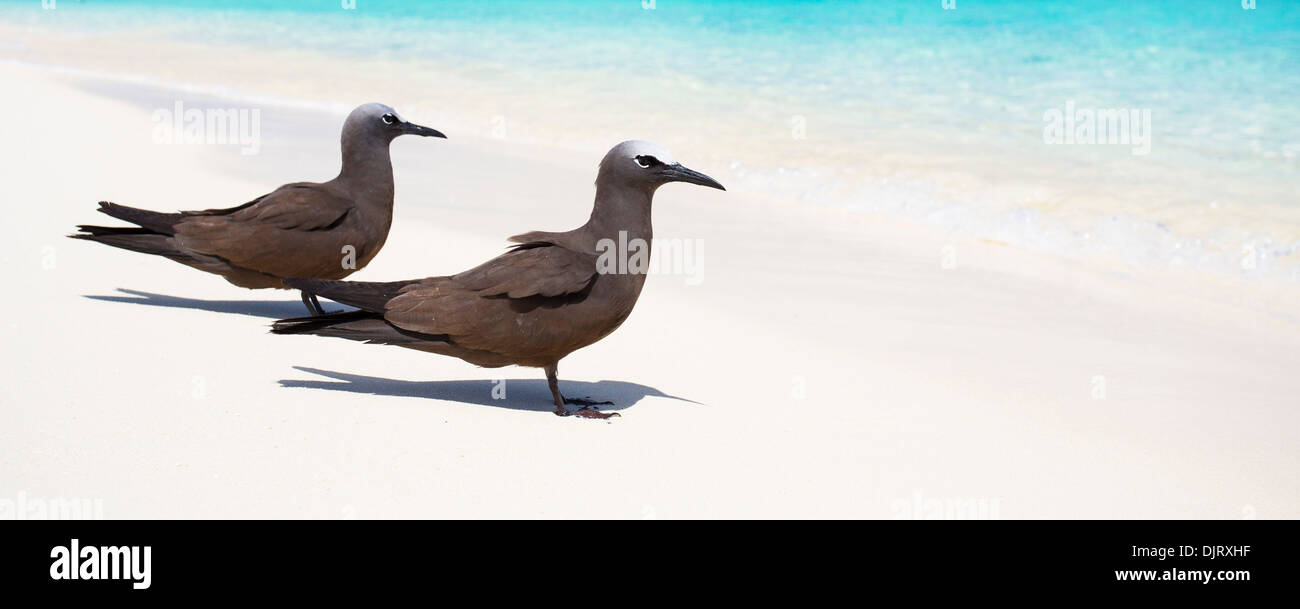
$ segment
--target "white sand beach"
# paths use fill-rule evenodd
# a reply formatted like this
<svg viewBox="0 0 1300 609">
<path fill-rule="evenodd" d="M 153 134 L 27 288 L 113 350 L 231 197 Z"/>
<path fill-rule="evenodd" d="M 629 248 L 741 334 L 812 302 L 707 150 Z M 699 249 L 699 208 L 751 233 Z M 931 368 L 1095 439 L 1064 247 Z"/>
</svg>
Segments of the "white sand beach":
<svg viewBox="0 0 1300 609">
<path fill-rule="evenodd" d="M 0 394 L 0 498 L 98 500 L 105 518 L 340 518 L 443 517 L 686 518 L 699 517 L 1300 518 L 1300 288 L 1189 270 L 1150 270 L 1102 261 L 1082 262 L 950 234 L 879 213 L 816 208 L 734 184 L 737 172 L 662 140 L 678 159 L 732 187 L 728 193 L 675 184 L 660 189 L 653 210 L 657 237 L 700 240 L 704 267 L 697 286 L 676 275 L 652 276 L 631 318 L 612 335 L 560 363 L 561 388 L 568 394 L 613 400 L 622 417 L 604 422 L 555 417 L 540 369 L 489 370 L 420 352 L 318 337 L 271 335 L 271 321 L 304 313 L 295 291 L 247 291 L 173 262 L 64 238 L 77 224 L 113 222 L 93 210 L 100 199 L 160 210 L 236 206 L 287 181 L 328 179 L 337 169 L 338 114 L 263 104 L 261 150 L 247 157 L 231 146 L 157 145 L 150 113 L 179 97 L 173 90 L 7 63 L 0 68 L 5 201 L 3 390 Z M 396 222 L 384 251 L 353 279 L 383 281 L 455 273 L 502 252 L 507 236 L 530 230 L 568 230 L 588 217 L 596 163 L 607 147 L 552 147 L 447 130 L 450 140 L 400 139 L 393 146 L 397 187 Z M 491 395 L 497 378 L 506 378 L 506 400 Z"/>
</svg>

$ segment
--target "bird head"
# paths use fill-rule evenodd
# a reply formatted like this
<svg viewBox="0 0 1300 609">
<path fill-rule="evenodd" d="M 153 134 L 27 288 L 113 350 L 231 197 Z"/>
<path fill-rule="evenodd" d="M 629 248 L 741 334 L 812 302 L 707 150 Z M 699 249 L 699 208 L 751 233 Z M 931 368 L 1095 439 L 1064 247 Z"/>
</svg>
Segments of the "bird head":
<svg viewBox="0 0 1300 609">
<path fill-rule="evenodd" d="M 721 184 L 707 175 L 685 167 L 675 160 L 667 151 L 652 143 L 638 140 L 632 140 L 620 143 L 608 152 L 601 163 L 599 180 L 615 180 L 626 184 L 642 186 L 651 192 L 667 182 L 686 182 L 726 191 Z"/>
<path fill-rule="evenodd" d="M 378 103 L 367 103 L 354 109 L 346 119 L 343 130 L 345 134 L 351 133 L 390 141 L 399 136 L 408 134 L 420 136 L 446 138 L 444 134 L 434 129 L 416 124 L 405 120 L 390 106 Z"/>
</svg>

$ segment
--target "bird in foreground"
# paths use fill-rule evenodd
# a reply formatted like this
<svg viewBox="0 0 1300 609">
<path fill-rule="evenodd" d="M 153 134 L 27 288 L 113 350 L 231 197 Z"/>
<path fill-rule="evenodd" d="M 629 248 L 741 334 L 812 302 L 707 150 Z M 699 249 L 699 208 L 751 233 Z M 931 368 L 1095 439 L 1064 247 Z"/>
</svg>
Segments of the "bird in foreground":
<svg viewBox="0 0 1300 609">
<path fill-rule="evenodd" d="M 652 242 L 651 205 L 655 190 L 669 182 L 685 182 L 725 190 L 716 180 L 681 165 L 662 149 L 647 142 L 627 141 L 611 149 L 600 163 L 593 211 L 585 226 L 566 232 L 528 232 L 508 239 L 516 244 L 509 251 L 470 270 L 455 275 L 383 283 L 288 278 L 286 284 L 355 307 L 360 310 L 274 322 L 272 332 L 279 334 L 311 334 L 405 347 L 455 357 L 482 367 L 522 366 L 544 368 L 557 415 L 604 419 L 618 414 L 601 412 L 592 407 L 606 402 L 565 398 L 558 389 L 557 363 L 571 352 L 600 340 L 618 328 L 633 310 L 646 278 L 644 266 L 601 263 L 613 243 Z M 578 411 L 566 411 L 565 403 L 582 406 Z"/>
<path fill-rule="evenodd" d="M 341 137 L 342 161 L 339 176 L 324 183 L 299 182 L 287 184 L 235 208 L 160 213 L 101 201 L 98 211 L 136 225 L 132 227 L 77 226 L 80 232 L 69 237 L 93 241 L 137 252 L 160 255 L 197 269 L 223 276 L 229 282 L 240 287 L 289 289 L 281 280 L 294 277 L 341 279 L 367 265 L 385 243 L 392 221 L 394 185 L 389 145 L 394 138 L 407 134 L 445 138 L 441 132 L 403 120 L 393 108 L 376 102 L 354 108 L 343 124 Z M 324 314 L 315 294 L 304 290 L 301 298 L 311 314 Z"/>
</svg>

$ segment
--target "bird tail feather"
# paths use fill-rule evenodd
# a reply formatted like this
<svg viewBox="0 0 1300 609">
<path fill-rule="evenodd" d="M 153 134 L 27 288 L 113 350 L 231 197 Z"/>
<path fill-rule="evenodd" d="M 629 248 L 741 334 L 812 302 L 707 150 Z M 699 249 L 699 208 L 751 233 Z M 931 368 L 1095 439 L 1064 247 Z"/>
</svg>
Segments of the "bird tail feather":
<svg viewBox="0 0 1300 609">
<path fill-rule="evenodd" d="M 347 305 L 357 307 L 365 311 L 380 313 L 385 311 L 387 302 L 398 295 L 406 286 L 418 283 L 419 280 L 412 280 L 389 282 L 365 282 L 296 278 L 284 279 L 285 285 Z"/>
<path fill-rule="evenodd" d="M 177 213 L 167 214 L 129 207 L 101 200 L 98 211 L 115 218 L 136 224 L 131 227 L 111 227 L 88 225 L 78 225 L 79 232 L 68 237 L 93 241 L 136 252 L 165 256 L 174 259 L 189 259 L 189 255 L 177 246 L 173 238 L 175 225 L 184 215 Z"/>
<path fill-rule="evenodd" d="M 154 232 L 172 236 L 175 231 L 174 226 L 185 217 L 180 213 L 164 213 L 135 208 L 101 200 L 98 211 L 115 218 L 129 222 L 148 229 Z"/>
<path fill-rule="evenodd" d="M 78 225 L 79 233 L 69 235 L 70 238 L 93 241 L 119 248 L 142 253 L 164 256 L 175 259 L 189 257 L 186 253 L 178 247 L 170 235 L 160 234 L 145 228 L 129 227 L 131 228 Z"/>
<path fill-rule="evenodd" d="M 318 316 L 286 319 L 273 322 L 271 332 L 275 334 L 306 334 L 341 338 L 375 344 L 403 345 L 438 337 L 427 337 L 404 332 L 384 320 L 381 314 L 364 311 L 349 311 Z"/>
</svg>

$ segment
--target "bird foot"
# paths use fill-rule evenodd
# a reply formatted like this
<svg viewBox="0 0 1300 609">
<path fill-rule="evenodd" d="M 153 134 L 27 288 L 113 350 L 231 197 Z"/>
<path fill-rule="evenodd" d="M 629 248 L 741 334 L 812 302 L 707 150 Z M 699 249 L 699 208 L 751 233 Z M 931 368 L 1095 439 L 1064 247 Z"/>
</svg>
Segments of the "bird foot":
<svg viewBox="0 0 1300 609">
<path fill-rule="evenodd" d="M 311 316 L 319 316 L 326 315 L 330 313 L 323 308 L 315 295 L 307 292 L 302 292 L 302 301 L 307 308 Z"/>
<path fill-rule="evenodd" d="M 589 400 L 575 400 L 565 399 L 565 403 L 583 404 L 583 407 L 574 411 L 569 411 L 559 406 L 554 412 L 557 416 L 571 416 L 583 418 L 600 419 L 606 419 L 614 417 L 621 417 L 621 415 L 615 412 L 603 412 L 594 408 L 593 404 L 612 404 L 612 402 L 592 402 Z"/>
</svg>

